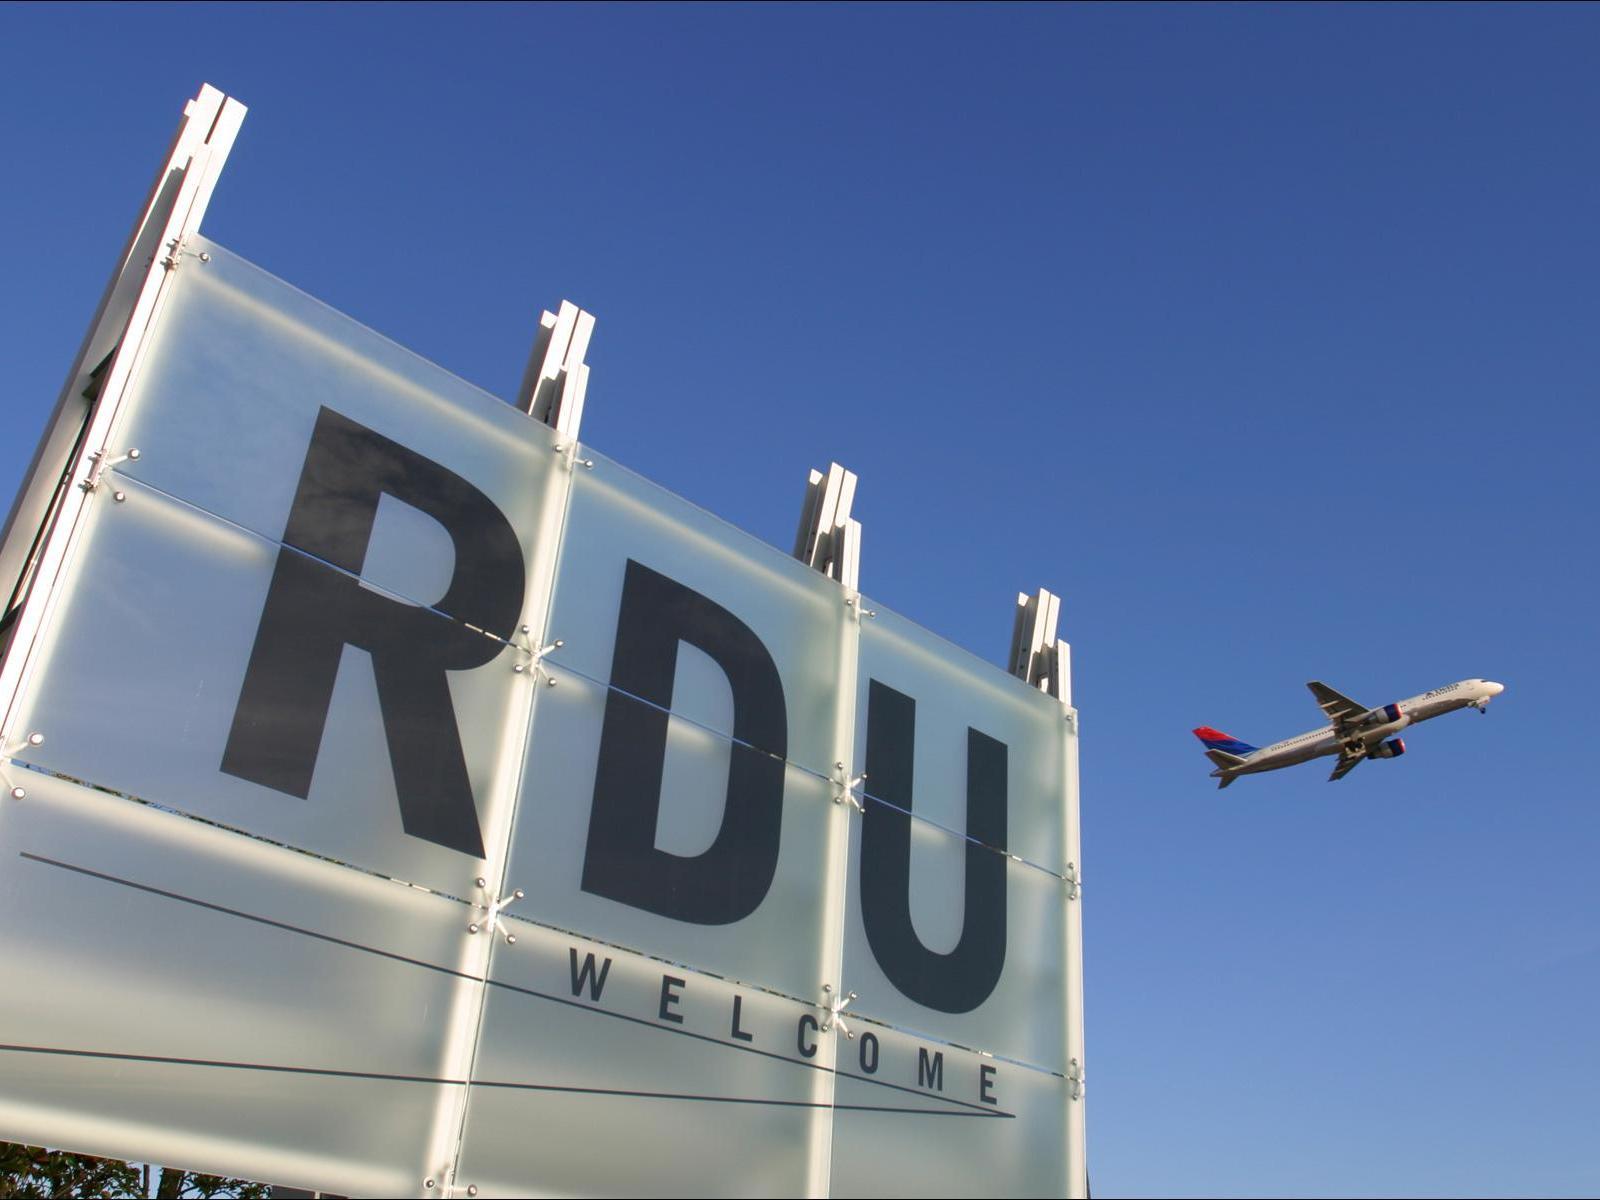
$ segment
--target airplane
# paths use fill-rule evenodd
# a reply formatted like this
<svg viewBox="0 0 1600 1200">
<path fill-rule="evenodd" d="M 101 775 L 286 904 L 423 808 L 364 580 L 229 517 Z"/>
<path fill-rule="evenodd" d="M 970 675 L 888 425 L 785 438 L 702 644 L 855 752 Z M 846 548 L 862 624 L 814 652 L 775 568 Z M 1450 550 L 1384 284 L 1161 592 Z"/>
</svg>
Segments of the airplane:
<svg viewBox="0 0 1600 1200">
<path fill-rule="evenodd" d="M 1330 721 L 1329 725 L 1260 749 L 1206 725 L 1192 730 L 1206 747 L 1205 753 L 1215 766 L 1210 776 L 1219 779 L 1219 788 L 1225 788 L 1241 775 L 1273 770 L 1328 755 L 1340 756 L 1328 781 L 1340 780 L 1366 758 L 1394 758 L 1406 753 L 1404 740 L 1390 736 L 1404 728 L 1453 710 L 1474 707 L 1484 714 L 1491 699 L 1505 691 L 1502 683 L 1473 678 L 1448 685 L 1399 702 L 1370 709 L 1317 680 L 1306 685 Z"/>
</svg>

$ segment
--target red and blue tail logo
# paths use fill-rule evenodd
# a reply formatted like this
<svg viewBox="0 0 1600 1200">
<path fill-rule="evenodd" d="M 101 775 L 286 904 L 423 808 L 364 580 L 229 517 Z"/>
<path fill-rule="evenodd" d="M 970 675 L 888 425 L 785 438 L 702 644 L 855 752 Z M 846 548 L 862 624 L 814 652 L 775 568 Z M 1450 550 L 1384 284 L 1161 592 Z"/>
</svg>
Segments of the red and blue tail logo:
<svg viewBox="0 0 1600 1200">
<path fill-rule="evenodd" d="M 1208 749 L 1220 750 L 1228 754 L 1242 757 L 1255 752 L 1258 748 L 1213 728 L 1201 726 L 1192 731 Z"/>
</svg>

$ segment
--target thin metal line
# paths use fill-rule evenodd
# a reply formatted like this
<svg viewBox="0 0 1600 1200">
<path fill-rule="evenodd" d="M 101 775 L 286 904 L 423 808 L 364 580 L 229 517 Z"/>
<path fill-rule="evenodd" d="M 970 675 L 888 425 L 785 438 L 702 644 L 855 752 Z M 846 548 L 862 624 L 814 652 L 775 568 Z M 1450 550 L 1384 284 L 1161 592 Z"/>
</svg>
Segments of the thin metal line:
<svg viewBox="0 0 1600 1200">
<path fill-rule="evenodd" d="M 292 933 L 473 982 L 485 982 L 497 988 L 575 1008 L 582 1011 L 632 1023 L 653 1030 L 684 1036 L 726 1049 L 757 1055 L 790 1065 L 826 1072 L 830 1068 L 783 1054 L 739 1044 L 571 999 L 500 981 L 482 979 L 474 975 L 203 900 L 22 850 L 19 857 L 29 860 Z M 988 1115 L 1001 1115 L 968 1102 L 833 1068 L 837 1076 L 895 1090 Z M 297 1070 L 301 1068 L 261 1068 L 268 1069 Z M 460 1081 L 434 1080 L 441 1083 Z M 1 1045 L 0 1049 L 16 1049 Z"/>
<path fill-rule="evenodd" d="M 221 905 L 25 851 L 20 851 L 22 858 L 73 872 L 220 913 L 407 964 L 467 980 L 482 982 L 477 976 L 410 957 Z"/>
<path fill-rule="evenodd" d="M 858 1105 L 832 1105 L 820 1102 L 597 1088 L 498 1081 L 470 1081 L 413 1075 L 216 1060 L 10 1044 L 0 1044 L 0 1052 L 8 1052 L 155 1064 L 280 1073 L 460 1087 L 465 1086 L 515 1090 L 689 1101 L 909 1114 L 914 1115 L 1014 1118 L 1015 1114 L 983 1111 L 972 1113 L 933 1109 L 896 1108 Z"/>
<path fill-rule="evenodd" d="M 184 1058 L 180 1057 L 7 1044 L 0 1044 L 0 1051 L 159 1064 L 245 1070 L 402 1082 L 422 1083 L 446 1086 L 467 1086 L 468 1081 L 434 1077 L 326 1068 L 302 1067 L 271 1064 Z"/>
<path fill-rule="evenodd" d="M 474 1081 L 472 1086 L 517 1090 L 545 1091 L 575 1094 L 693 1101 L 823 1109 L 999 1119 L 1016 1118 L 1012 1113 L 983 1110 L 969 1113 L 935 1109 L 899 1108 L 864 1105 L 836 1105 L 823 1102 L 709 1095 L 585 1087 L 568 1085 L 530 1084 L 495 1081 Z M 943 1097 L 928 1097 L 935 1100 Z"/>
<path fill-rule="evenodd" d="M 491 986 L 579 1009 L 583 1011 L 633 1023 L 654 1030 L 691 1038 L 724 1048 L 766 1057 L 784 1063 L 819 1071 L 831 1070 L 823 1065 L 790 1057 L 786 1055 L 742 1045 L 624 1013 L 597 1007 L 591 1004 L 491 979 Z M 925 1098 L 991 1115 L 991 1110 L 947 1096 L 935 1094 L 834 1068 L 834 1073 L 841 1077 L 905 1092 Z"/>
<path fill-rule="evenodd" d="M 491 986 L 575 1008 L 587 1012 L 633 1023 L 651 1029 L 687 1037 L 729 1049 L 770 1058 L 792 1065 L 823 1071 L 829 1069 L 819 1064 L 794 1058 L 781 1054 L 731 1042 L 709 1035 L 698 1033 L 629 1014 L 598 1007 L 594 1004 L 571 999 L 500 981 L 489 980 Z"/>
<path fill-rule="evenodd" d="M 846 1071 L 840 1070 L 836 1072 L 842 1078 L 889 1088 L 910 1094 L 943 1101 L 943 1102 L 987 1113 L 994 1112 L 991 1108 L 981 1107 L 968 1101 L 962 1101 L 942 1095 L 930 1093 L 923 1090 L 893 1083 Z"/>
</svg>

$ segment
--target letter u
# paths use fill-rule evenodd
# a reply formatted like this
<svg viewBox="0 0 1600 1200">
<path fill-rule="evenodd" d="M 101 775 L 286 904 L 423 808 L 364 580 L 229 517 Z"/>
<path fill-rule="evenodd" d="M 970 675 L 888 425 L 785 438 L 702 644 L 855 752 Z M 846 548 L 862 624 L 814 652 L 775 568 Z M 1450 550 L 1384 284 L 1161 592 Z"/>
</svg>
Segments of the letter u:
<svg viewBox="0 0 1600 1200">
<path fill-rule="evenodd" d="M 910 871 L 916 700 L 872 679 L 869 688 L 865 762 L 871 795 L 884 803 L 868 802 L 862 821 L 860 878 L 862 917 L 869 945 L 886 976 L 906 996 L 930 1008 L 949 1013 L 969 1012 L 985 1001 L 1000 979 L 1006 953 L 1006 855 L 992 848 L 1007 845 L 1007 745 L 974 729 L 968 729 L 964 920 L 958 944 L 946 955 L 927 950 L 915 931 L 910 914 Z"/>
</svg>

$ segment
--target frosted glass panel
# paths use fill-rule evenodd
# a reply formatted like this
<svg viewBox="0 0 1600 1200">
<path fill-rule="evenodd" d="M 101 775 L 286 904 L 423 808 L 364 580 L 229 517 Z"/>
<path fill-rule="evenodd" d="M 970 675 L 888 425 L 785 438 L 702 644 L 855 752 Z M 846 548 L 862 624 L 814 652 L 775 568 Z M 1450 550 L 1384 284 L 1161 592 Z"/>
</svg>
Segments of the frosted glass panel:
<svg viewBox="0 0 1600 1200">
<path fill-rule="evenodd" d="M 297 847 L 463 897 L 482 868 L 479 853 L 439 842 L 440 835 L 491 828 L 496 805 L 508 803 L 520 752 L 531 676 L 513 672 L 516 651 L 468 632 L 485 662 L 476 669 L 435 673 L 422 682 L 446 683 L 448 702 L 428 731 L 419 731 L 407 712 L 393 713 L 396 738 L 387 737 L 373 655 L 353 646 L 323 646 L 331 689 L 326 718 L 299 756 L 280 757 L 289 738 L 265 723 L 242 742 L 232 740 L 248 674 L 261 664 L 254 656 L 263 609 L 281 560 L 279 547 L 130 482 L 125 503 L 95 503 L 74 574 L 42 638 L 40 662 L 17 728 L 43 733 L 44 741 L 19 753 L 32 763 Z M 435 749 L 457 736 L 470 794 L 442 791 Z M 257 710 L 288 725 L 321 693 L 290 669 L 286 716 L 265 699 Z M 408 628 L 416 638 L 457 637 L 462 627 L 440 616 L 384 600 L 400 614 L 417 618 Z M 351 582 L 330 568 L 286 551 L 307 574 L 302 585 Z M 392 751 L 422 760 L 400 774 L 412 816 L 403 815 Z M 309 786 L 303 796 L 272 771 L 291 766 L 309 769 Z M 409 835 L 406 823 L 430 816 L 450 825 Z M 290 628 L 290 649 L 309 644 Z M 404 695 L 413 682 L 404 676 L 393 687 Z M 495 787 L 504 766 L 506 787 Z"/>
<path fill-rule="evenodd" d="M 573 1195 L 790 1196 L 807 1194 L 813 1140 L 826 1133 L 833 1077 L 825 1067 L 830 1050 L 812 1007 L 519 921 L 510 922 L 518 942 L 496 946 L 457 1179 L 458 1188 L 477 1187 L 479 1196 Z"/>
<path fill-rule="evenodd" d="M 1064 1071 L 1064 947 L 1067 892 L 1061 879 L 869 800 L 864 817 L 852 823 L 848 906 L 845 927 L 844 983 L 857 994 L 852 1010 L 906 1030 L 1058 1071 Z M 875 851 L 863 861 L 862 843 L 876 832 Z M 864 884 L 874 902 L 863 909 Z"/>
<path fill-rule="evenodd" d="M 289 541 L 418 603 L 433 604 L 502 635 L 513 632 L 523 589 L 516 580 L 512 618 L 500 628 L 481 614 L 483 561 L 503 548 L 526 565 L 547 507 L 560 506 L 569 474 L 553 449 L 554 431 L 204 239 L 196 238 L 186 253 L 114 438 L 120 448 L 141 451 L 117 470 L 273 539 Z M 370 541 L 348 527 L 378 490 L 386 510 Z M 492 526 L 502 538 L 461 561 L 466 534 Z M 458 595 L 446 597 L 453 569 L 464 575 Z"/>
<path fill-rule="evenodd" d="M 558 686 L 539 688 L 510 857 L 508 881 L 528 894 L 514 909 L 540 921 L 722 975 L 810 999 L 830 973 L 822 961 L 826 866 L 845 832 L 846 808 L 833 803 L 829 782 L 557 667 L 551 673 Z"/>
<path fill-rule="evenodd" d="M 462 904 L 27 770 L 10 770 L 27 797 L 0 805 L 0 947 L 8 972 L 0 997 L 0 1121 L 10 1137 L 87 1152 L 359 1195 L 417 1194 L 438 1111 L 458 1112 L 464 1081 L 444 1078 L 447 1024 L 455 1013 L 474 1011 L 481 986 L 457 974 L 465 918 Z"/>
<path fill-rule="evenodd" d="M 840 660 L 845 637 L 855 638 L 841 586 L 775 549 L 585 448 L 594 468 L 575 472 L 548 636 L 565 641 L 553 660 L 579 673 L 635 691 L 689 719 L 746 740 L 823 775 L 832 774 Z M 781 683 L 784 720 L 767 720 L 765 681 L 773 669 Z M 634 652 L 614 657 L 625 589 L 631 599 L 626 629 L 634 638 Z M 666 663 L 655 671 L 645 664 L 660 641 L 666 645 Z M 720 647 L 720 664 L 704 645 Z"/>
<path fill-rule="evenodd" d="M 1059 874 L 1064 870 L 1064 710 L 1060 702 L 897 615 L 868 602 L 878 615 L 861 623 L 855 765 L 859 771 L 866 762 L 873 681 L 914 702 L 914 748 L 909 758 L 910 774 L 891 792 L 889 775 L 869 772 L 865 785 L 867 793 L 911 809 L 917 816 L 969 836 L 967 793 L 970 728 L 1005 746 L 1006 834 L 991 844 Z"/>
<path fill-rule="evenodd" d="M 832 1195 L 836 1197 L 1059 1196 L 1067 1194 L 1070 1179 L 1066 1153 L 1068 1085 L 1063 1078 L 880 1027 L 859 1024 L 855 1041 L 840 1051 L 833 1143 Z"/>
</svg>

